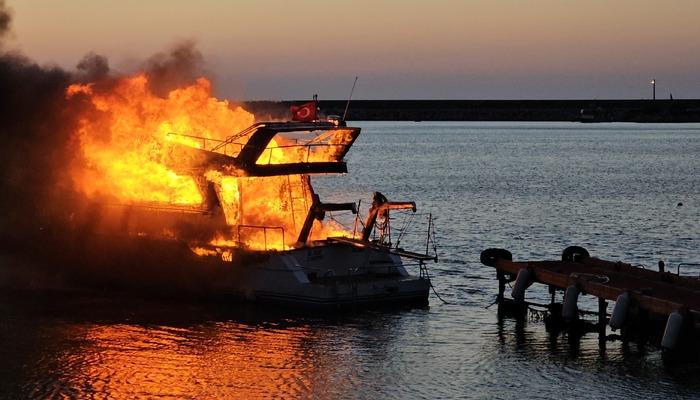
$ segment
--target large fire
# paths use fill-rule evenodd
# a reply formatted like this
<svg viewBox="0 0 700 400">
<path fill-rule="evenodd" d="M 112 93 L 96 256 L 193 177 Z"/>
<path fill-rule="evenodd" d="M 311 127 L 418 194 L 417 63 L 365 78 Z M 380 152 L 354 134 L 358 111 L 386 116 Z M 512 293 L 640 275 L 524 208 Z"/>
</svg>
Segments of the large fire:
<svg viewBox="0 0 700 400">
<path fill-rule="evenodd" d="M 67 98 L 83 100 L 87 106 L 81 108 L 78 127 L 74 133 L 74 140 L 81 151 L 71 169 L 75 187 L 88 198 L 116 206 L 145 207 L 156 210 L 171 209 L 181 212 L 194 212 L 206 210 L 210 195 L 217 197 L 225 225 L 210 232 L 210 245 L 218 250 L 192 246 L 197 254 L 209 254 L 216 251 L 225 258 L 231 254 L 220 248 L 240 246 L 256 249 L 287 249 L 294 245 L 313 199 L 308 175 L 286 175 L 266 177 L 252 177 L 241 174 L 226 175 L 214 169 L 196 173 L 189 171 L 186 156 L 177 151 L 184 146 L 208 150 L 255 123 L 255 116 L 240 107 L 213 97 L 211 84 L 206 78 L 199 78 L 190 85 L 172 90 L 164 97 L 157 96 L 150 90 L 148 78 L 145 73 L 104 83 L 72 84 L 66 91 Z M 275 164 L 322 161 L 341 149 L 345 139 L 342 133 L 335 136 L 324 146 L 293 147 L 277 138 L 272 140 L 258 159 L 257 164 Z M 322 224 L 316 221 L 310 239 L 321 239 L 331 235 L 345 234 L 344 230 L 334 224 Z M 248 138 L 243 134 L 236 143 L 223 149 L 222 153 L 234 157 Z M 178 236 L 167 227 L 160 232 L 167 236 Z M 137 226 L 132 233 L 143 234 Z M 213 188 L 213 193 L 208 193 L 206 188 Z"/>
</svg>

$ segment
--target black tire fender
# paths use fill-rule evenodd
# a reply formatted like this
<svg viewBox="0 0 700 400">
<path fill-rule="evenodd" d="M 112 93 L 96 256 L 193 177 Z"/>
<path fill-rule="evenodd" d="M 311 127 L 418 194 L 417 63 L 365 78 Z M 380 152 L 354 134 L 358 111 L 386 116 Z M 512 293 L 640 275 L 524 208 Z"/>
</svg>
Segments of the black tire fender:
<svg viewBox="0 0 700 400">
<path fill-rule="evenodd" d="M 481 252 L 480 260 L 482 264 L 493 267 L 495 266 L 496 260 L 501 259 L 512 261 L 512 254 L 508 251 L 504 249 L 496 248 L 490 248 Z"/>
<path fill-rule="evenodd" d="M 586 258 L 589 258 L 590 256 L 589 252 L 585 248 L 578 246 L 568 246 L 562 253 L 562 261 L 573 262 L 579 261 Z"/>
</svg>

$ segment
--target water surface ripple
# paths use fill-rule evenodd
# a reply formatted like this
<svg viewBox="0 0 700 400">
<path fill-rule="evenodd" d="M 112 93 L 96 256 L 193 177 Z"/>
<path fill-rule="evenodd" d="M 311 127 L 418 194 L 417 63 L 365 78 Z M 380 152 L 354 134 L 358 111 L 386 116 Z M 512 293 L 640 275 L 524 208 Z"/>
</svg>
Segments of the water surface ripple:
<svg viewBox="0 0 700 400">
<path fill-rule="evenodd" d="M 699 262 L 700 124 L 449 123 L 358 123 L 364 130 L 348 157 L 349 175 L 314 178 L 317 190 L 326 201 L 362 200 L 367 205 L 374 190 L 396 200 L 416 200 L 420 210 L 436 215 L 440 262 L 429 266 L 437 289 L 451 304 L 442 304 L 432 294 L 430 308 L 326 316 L 280 313 L 257 307 L 177 303 L 79 295 L 57 299 L 52 296 L 0 297 L 0 398 L 269 398 L 467 398 L 474 399 L 625 398 L 699 398 L 698 366 L 694 364 L 665 368 L 657 350 L 613 343 L 601 354 L 595 336 L 585 336 L 580 343 L 549 337 L 541 321 L 498 320 L 495 308 L 486 308 L 496 297 L 495 271 L 478 263 L 480 250 L 490 247 L 508 248 L 516 259 L 557 259 L 566 245 L 582 245 L 598 257 L 652 267 L 661 259 L 674 268 L 680 262 Z M 527 295 L 534 300 L 546 301 L 546 290 L 534 289 Z M 422 238 L 408 238 L 406 244 L 422 244 Z M 688 267 L 682 272 L 697 275 L 700 271 Z"/>
</svg>

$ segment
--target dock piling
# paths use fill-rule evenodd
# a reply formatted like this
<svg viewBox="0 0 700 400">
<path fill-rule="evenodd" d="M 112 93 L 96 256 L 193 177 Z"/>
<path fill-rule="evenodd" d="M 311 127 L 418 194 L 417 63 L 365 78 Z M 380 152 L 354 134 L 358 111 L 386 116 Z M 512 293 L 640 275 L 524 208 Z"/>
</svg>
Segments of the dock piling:
<svg viewBox="0 0 700 400">
<path fill-rule="evenodd" d="M 498 292 L 497 301 L 499 304 L 503 302 L 504 298 L 504 294 L 505 290 L 506 280 L 504 275 L 501 271 L 497 271 L 498 287 Z"/>
<path fill-rule="evenodd" d="M 598 318 L 599 340 L 599 345 L 600 349 L 604 351 L 606 346 L 606 341 L 607 313 L 607 302 L 604 298 L 600 297 L 598 299 Z"/>
</svg>

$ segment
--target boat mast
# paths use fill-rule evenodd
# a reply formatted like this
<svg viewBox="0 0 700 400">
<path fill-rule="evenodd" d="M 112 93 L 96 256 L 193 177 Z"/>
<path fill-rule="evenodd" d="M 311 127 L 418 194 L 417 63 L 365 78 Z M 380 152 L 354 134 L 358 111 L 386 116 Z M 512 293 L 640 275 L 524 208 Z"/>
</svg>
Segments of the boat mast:
<svg viewBox="0 0 700 400">
<path fill-rule="evenodd" d="M 358 81 L 358 76 L 356 76 L 347 102 L 346 105 L 342 119 L 342 121 L 345 121 L 346 119 L 347 114 L 350 102 L 356 85 L 357 79 Z"/>
</svg>

